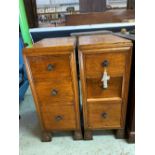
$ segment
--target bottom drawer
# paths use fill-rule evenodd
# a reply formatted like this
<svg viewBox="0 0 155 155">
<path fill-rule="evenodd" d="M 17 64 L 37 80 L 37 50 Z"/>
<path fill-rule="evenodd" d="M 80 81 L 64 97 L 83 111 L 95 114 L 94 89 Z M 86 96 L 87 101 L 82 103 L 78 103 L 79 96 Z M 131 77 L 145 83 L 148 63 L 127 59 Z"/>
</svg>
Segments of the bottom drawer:
<svg viewBox="0 0 155 155">
<path fill-rule="evenodd" d="M 52 106 L 45 106 L 41 108 L 42 118 L 43 118 L 44 126 L 46 130 L 66 130 L 75 129 L 76 127 L 76 122 L 74 106 L 70 105 L 64 106 L 60 106 L 54 105 Z"/>
<path fill-rule="evenodd" d="M 117 103 L 113 102 L 109 101 L 111 102 L 93 102 L 87 103 L 88 109 L 88 128 L 95 129 L 118 128 L 122 127 L 121 126 L 121 103 L 115 102 Z"/>
</svg>

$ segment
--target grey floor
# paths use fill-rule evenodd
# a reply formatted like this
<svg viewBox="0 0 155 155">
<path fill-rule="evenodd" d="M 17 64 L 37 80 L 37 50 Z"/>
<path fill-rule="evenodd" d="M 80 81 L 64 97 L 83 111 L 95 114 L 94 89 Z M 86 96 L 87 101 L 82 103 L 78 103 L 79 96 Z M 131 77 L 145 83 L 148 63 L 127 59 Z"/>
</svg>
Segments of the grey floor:
<svg viewBox="0 0 155 155">
<path fill-rule="evenodd" d="M 53 142 L 43 143 L 40 140 L 40 128 L 35 109 L 33 98 L 30 90 L 28 90 L 25 96 L 25 100 L 20 104 L 20 113 L 21 117 L 19 125 L 19 132 L 20 130 L 19 137 L 20 144 L 19 146 L 20 150 L 19 154 L 22 155 L 134 155 L 135 149 L 135 145 L 133 144 L 128 144 L 125 140 L 121 140 L 115 139 L 114 135 L 112 131 L 102 131 L 94 132 L 93 140 L 91 141 L 73 141 L 71 133 L 54 133 L 52 141 Z"/>
</svg>

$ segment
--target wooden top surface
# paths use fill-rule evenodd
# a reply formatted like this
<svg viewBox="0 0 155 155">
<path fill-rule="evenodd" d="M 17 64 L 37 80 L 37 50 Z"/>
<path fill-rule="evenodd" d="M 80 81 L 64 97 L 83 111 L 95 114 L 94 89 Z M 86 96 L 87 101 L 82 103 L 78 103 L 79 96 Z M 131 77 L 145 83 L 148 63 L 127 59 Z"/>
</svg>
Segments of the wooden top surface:
<svg viewBox="0 0 155 155">
<path fill-rule="evenodd" d="M 52 54 L 50 53 L 57 54 L 61 54 L 63 52 L 69 52 L 69 53 L 74 51 L 76 44 L 76 38 L 74 37 L 62 37 L 60 38 L 49 38 L 43 39 L 35 43 L 31 46 L 29 46 L 23 49 L 23 54 L 29 55 L 44 54 Z"/>
<path fill-rule="evenodd" d="M 43 39 L 37 42 L 32 45 L 33 48 L 41 48 L 56 47 L 74 47 L 76 42 L 75 38 L 71 37 L 63 37 L 59 38 L 49 38 Z"/>
<path fill-rule="evenodd" d="M 100 35 L 84 36 L 80 36 L 79 39 L 79 46 L 86 45 L 99 45 L 114 44 L 120 44 L 124 43 L 122 44 L 127 44 L 131 43 L 131 41 L 123 38 L 121 37 L 116 36 L 111 34 L 103 34 L 105 35 Z"/>
</svg>

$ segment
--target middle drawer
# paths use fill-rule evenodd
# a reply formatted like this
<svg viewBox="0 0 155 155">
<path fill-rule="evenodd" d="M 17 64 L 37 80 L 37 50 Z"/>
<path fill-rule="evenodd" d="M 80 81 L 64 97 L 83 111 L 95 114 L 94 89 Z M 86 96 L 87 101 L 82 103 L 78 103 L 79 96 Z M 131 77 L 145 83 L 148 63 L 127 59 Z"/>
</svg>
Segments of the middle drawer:
<svg viewBox="0 0 155 155">
<path fill-rule="evenodd" d="M 39 99 L 39 103 L 42 105 L 59 104 L 73 104 L 74 102 L 74 98 L 72 82 L 71 78 L 65 78 L 64 80 L 56 81 L 50 80 L 52 81 L 40 82 L 35 84 L 36 86 L 36 91 Z"/>
<path fill-rule="evenodd" d="M 101 78 L 92 78 L 86 79 L 87 87 L 87 98 L 90 99 L 96 99 L 101 98 L 99 99 L 107 98 L 116 97 L 120 97 L 121 99 L 122 91 L 122 87 L 123 77 L 111 77 L 109 81 L 108 82 L 108 88 L 106 89 L 103 88 L 103 82 L 101 82 Z"/>
</svg>

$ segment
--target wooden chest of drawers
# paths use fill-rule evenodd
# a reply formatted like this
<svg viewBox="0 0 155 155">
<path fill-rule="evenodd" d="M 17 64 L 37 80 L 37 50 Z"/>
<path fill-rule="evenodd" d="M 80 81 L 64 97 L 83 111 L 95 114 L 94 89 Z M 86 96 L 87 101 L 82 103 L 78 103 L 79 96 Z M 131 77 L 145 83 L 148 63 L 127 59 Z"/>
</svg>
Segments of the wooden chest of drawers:
<svg viewBox="0 0 155 155">
<path fill-rule="evenodd" d="M 36 43 L 30 48 L 25 48 L 23 54 L 27 72 L 30 83 L 31 88 L 35 103 L 37 112 L 39 117 L 42 131 L 42 141 L 51 141 L 51 132 L 54 131 L 64 130 L 67 131 L 74 131 L 74 139 L 78 140 L 82 139 L 80 123 L 79 105 L 78 86 L 76 66 L 75 53 L 74 54 L 76 40 L 73 38 L 59 38 L 57 39 L 44 39 Z"/>
<path fill-rule="evenodd" d="M 131 41 L 109 34 L 103 35 L 81 36 L 80 35 L 78 43 L 78 47 L 80 70 L 80 75 L 82 90 L 83 113 L 84 119 L 84 131 L 85 129 L 84 138 L 88 140 L 92 138 L 92 130 L 111 129 L 116 129 L 116 134 L 119 139 L 123 134 L 125 122 L 126 112 L 128 93 L 129 80 L 130 74 L 130 70 L 132 51 L 132 45 Z"/>
</svg>

